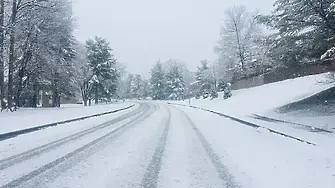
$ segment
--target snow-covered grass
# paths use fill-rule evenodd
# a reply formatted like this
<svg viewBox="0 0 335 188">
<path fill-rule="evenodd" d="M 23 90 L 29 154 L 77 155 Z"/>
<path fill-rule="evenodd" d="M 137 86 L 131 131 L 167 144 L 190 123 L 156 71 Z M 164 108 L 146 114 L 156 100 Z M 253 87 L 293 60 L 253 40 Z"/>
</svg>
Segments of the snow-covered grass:
<svg viewBox="0 0 335 188">
<path fill-rule="evenodd" d="M 208 99 L 204 100 L 203 99 L 197 100 L 193 98 L 191 101 L 191 105 L 200 106 L 204 108 L 208 107 L 210 109 L 217 110 L 231 114 L 243 114 L 247 115 L 248 114 L 263 113 L 286 104 L 300 100 L 313 95 L 319 92 L 334 86 L 333 83 L 326 82 L 326 76 L 328 73 L 310 76 L 293 79 L 286 80 L 281 82 L 273 83 L 257 87 L 232 91 L 233 97 L 227 100 L 223 100 L 222 93 L 219 94 L 219 98 L 212 100 Z M 188 104 L 188 100 L 184 100 L 183 104 Z"/>
<path fill-rule="evenodd" d="M 86 116 L 101 113 L 115 110 L 126 107 L 132 105 L 132 103 L 114 103 L 112 104 L 105 104 L 88 107 L 84 107 L 81 105 L 74 104 L 68 105 L 64 105 L 60 108 L 42 108 L 30 109 L 23 108 L 16 112 L 4 112 L 0 113 L 0 134 L 17 130 L 38 126 L 45 124 L 66 120 L 74 118 Z"/>
<path fill-rule="evenodd" d="M 224 100 L 221 93 L 219 94 L 219 98 L 214 100 L 206 99 L 191 99 L 191 105 L 212 110 L 234 116 L 245 117 L 254 114 L 268 115 L 271 111 L 272 115 L 275 109 L 287 104 L 309 97 L 329 88 L 334 87 L 334 83 L 328 81 L 329 77 L 329 73 L 325 73 L 323 74 L 315 75 L 286 80 L 257 87 L 232 91 L 234 97 Z M 319 122 L 330 121 L 335 122 L 335 116 L 325 118 L 318 118 Z M 188 105 L 190 101 L 186 100 L 184 101 L 177 101 L 176 103 Z M 316 120 L 317 118 L 309 118 L 308 121 Z M 297 123 L 301 123 L 298 118 L 292 119 L 298 121 Z M 301 116 L 300 119 L 304 119 Z"/>
</svg>

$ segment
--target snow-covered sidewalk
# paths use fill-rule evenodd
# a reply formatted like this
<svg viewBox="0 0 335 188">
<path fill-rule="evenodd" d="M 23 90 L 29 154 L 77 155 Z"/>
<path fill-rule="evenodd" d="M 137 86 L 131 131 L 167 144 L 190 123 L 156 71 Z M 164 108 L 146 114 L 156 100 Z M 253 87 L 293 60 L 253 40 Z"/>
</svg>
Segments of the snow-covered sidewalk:
<svg viewBox="0 0 335 188">
<path fill-rule="evenodd" d="M 60 108 L 47 108 L 25 109 L 23 108 L 16 112 L 4 112 L 0 113 L 0 134 L 14 131 L 29 128 L 51 123 L 62 121 L 70 119 L 75 118 L 101 113 L 107 112 L 127 107 L 132 105 L 134 103 L 129 103 L 121 103 L 105 104 L 87 107 L 83 107 L 82 105 L 65 105 Z"/>
</svg>

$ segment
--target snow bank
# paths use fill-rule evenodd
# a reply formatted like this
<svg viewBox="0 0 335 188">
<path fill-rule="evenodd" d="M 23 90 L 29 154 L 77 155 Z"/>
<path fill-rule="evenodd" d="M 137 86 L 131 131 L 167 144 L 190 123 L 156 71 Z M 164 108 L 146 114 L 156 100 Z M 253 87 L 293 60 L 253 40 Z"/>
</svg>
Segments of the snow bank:
<svg viewBox="0 0 335 188">
<path fill-rule="evenodd" d="M 308 117 L 298 112 L 291 114 L 277 114 L 274 109 L 302 99 L 307 98 L 329 88 L 333 87 L 335 83 L 329 82 L 328 72 L 323 74 L 308 76 L 269 84 L 257 87 L 233 91 L 233 97 L 224 101 L 221 93 L 218 99 L 210 100 L 211 99 L 202 100 L 191 99 L 191 105 L 215 111 L 258 124 L 268 128 L 274 129 L 291 135 L 300 138 L 322 145 L 327 145 L 328 139 L 322 134 L 308 130 L 304 127 L 285 123 L 271 122 L 258 120 L 251 117 L 253 114 L 257 114 L 275 118 L 281 120 L 289 121 L 295 123 L 307 125 L 332 131 L 335 131 L 335 116 L 315 117 Z M 188 105 L 190 101 L 187 100 L 173 103 Z"/>
<path fill-rule="evenodd" d="M 96 114 L 110 111 L 126 107 L 131 105 L 131 103 L 116 103 L 114 104 L 107 104 L 99 105 L 88 107 L 84 107 L 81 105 L 64 105 L 60 108 L 48 108 L 26 109 L 21 109 L 16 112 L 4 112 L 0 113 L 0 134 L 3 133 L 14 131 L 27 128 L 38 126 L 59 121 L 62 121 L 74 118 Z"/>
<path fill-rule="evenodd" d="M 214 110 L 231 115 L 238 115 L 261 114 L 265 112 L 269 111 L 289 103 L 309 97 L 335 85 L 327 81 L 327 76 L 328 72 L 323 74 L 315 75 L 292 79 L 287 80 L 275 83 L 267 84 L 262 86 L 251 88 L 232 91 L 233 97 L 229 99 L 224 100 L 221 92 L 218 99 L 210 100 L 211 99 L 201 100 L 191 99 L 191 105 Z M 188 105 L 188 100 L 179 103 Z"/>
</svg>

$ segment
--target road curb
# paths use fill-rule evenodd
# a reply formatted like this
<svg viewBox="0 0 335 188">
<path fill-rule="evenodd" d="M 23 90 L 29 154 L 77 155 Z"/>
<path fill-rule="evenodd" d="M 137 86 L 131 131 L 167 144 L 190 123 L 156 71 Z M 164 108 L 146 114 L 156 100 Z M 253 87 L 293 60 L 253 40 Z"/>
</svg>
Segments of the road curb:
<svg viewBox="0 0 335 188">
<path fill-rule="evenodd" d="M 317 144 L 301 139 L 287 134 L 282 132 L 265 127 L 251 122 L 247 121 L 234 117 L 218 112 L 211 110 L 203 108 L 190 105 L 179 104 L 173 103 L 168 102 L 167 104 L 173 105 L 177 105 L 181 106 L 188 107 L 205 111 L 213 113 L 217 115 L 222 116 L 231 120 L 248 126 L 256 129 L 258 128 L 262 128 L 267 130 L 272 133 L 289 138 L 300 142 L 315 146 L 317 146 Z"/>
<path fill-rule="evenodd" d="M 47 128 L 57 126 L 63 124 L 79 121 L 95 117 L 97 117 L 114 113 L 125 110 L 129 109 L 135 106 L 135 104 L 131 104 L 133 105 L 127 106 L 127 107 L 111 111 L 95 114 L 87 116 L 80 117 L 78 118 L 74 118 L 62 121 L 51 123 L 46 124 L 38 126 L 20 130 L 9 132 L 2 134 L 0 134 L 0 141 L 3 141 L 20 135 L 29 133 L 41 130 Z"/>
</svg>

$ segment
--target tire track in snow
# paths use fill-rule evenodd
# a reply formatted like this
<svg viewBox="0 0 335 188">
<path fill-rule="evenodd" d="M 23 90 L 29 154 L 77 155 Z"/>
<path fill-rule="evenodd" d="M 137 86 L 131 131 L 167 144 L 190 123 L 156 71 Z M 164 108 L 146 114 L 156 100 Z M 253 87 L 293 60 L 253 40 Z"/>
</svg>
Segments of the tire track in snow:
<svg viewBox="0 0 335 188">
<path fill-rule="evenodd" d="M 198 138 L 202 144 L 206 152 L 217 172 L 220 178 L 223 182 L 223 185 L 221 185 L 225 188 L 236 188 L 240 187 L 235 181 L 233 176 L 230 173 L 227 167 L 223 164 L 222 163 L 220 158 L 215 152 L 205 137 L 201 132 L 196 126 L 195 124 L 187 114 L 183 111 L 177 108 L 175 109 L 177 109 L 183 114 L 195 132 Z"/>
<path fill-rule="evenodd" d="M 118 117 L 112 120 L 91 128 L 85 130 L 60 139 L 44 145 L 38 147 L 19 154 L 0 160 L 0 170 L 3 170 L 10 167 L 14 165 L 30 159 L 37 156 L 56 148 L 57 148 L 66 144 L 74 140 L 78 139 L 96 131 L 112 125 L 122 121 L 122 120 L 133 117 L 140 113 L 143 110 L 145 110 L 150 107 L 141 104 L 141 106 L 137 109 L 133 111 Z"/>
<path fill-rule="evenodd" d="M 90 155 L 94 153 L 94 148 L 104 141 L 111 140 L 115 139 L 120 136 L 129 128 L 146 119 L 155 112 L 157 108 L 155 106 L 155 110 L 150 111 L 150 110 L 144 112 L 139 116 L 132 120 L 118 127 L 112 131 L 92 141 L 68 154 L 53 161 L 41 167 L 10 182 L 0 187 L 2 188 L 25 187 L 46 187 L 40 185 L 44 183 L 50 181 L 58 176 L 62 172 L 67 170 L 63 168 L 69 168 L 69 166 L 74 165 L 73 163 L 69 165 L 64 164 L 63 166 L 61 165 L 69 160 L 73 160 L 76 164 L 83 160 Z M 87 155 L 83 154 L 84 158 L 76 157 L 79 154 L 81 154 L 85 152 L 89 154 Z M 38 176 L 38 180 L 33 180 Z M 33 182 L 26 183 L 31 180 Z M 110 142 L 104 142 L 108 144 Z M 93 152 L 90 153 L 91 149 Z"/>
<path fill-rule="evenodd" d="M 156 188 L 157 186 L 158 179 L 162 164 L 162 157 L 164 153 L 166 145 L 168 135 L 170 127 L 171 117 L 171 112 L 169 108 L 167 108 L 168 112 L 168 116 L 165 123 L 165 127 L 163 133 L 155 150 L 154 155 L 153 155 L 142 180 L 142 187 L 147 188 Z"/>
</svg>

